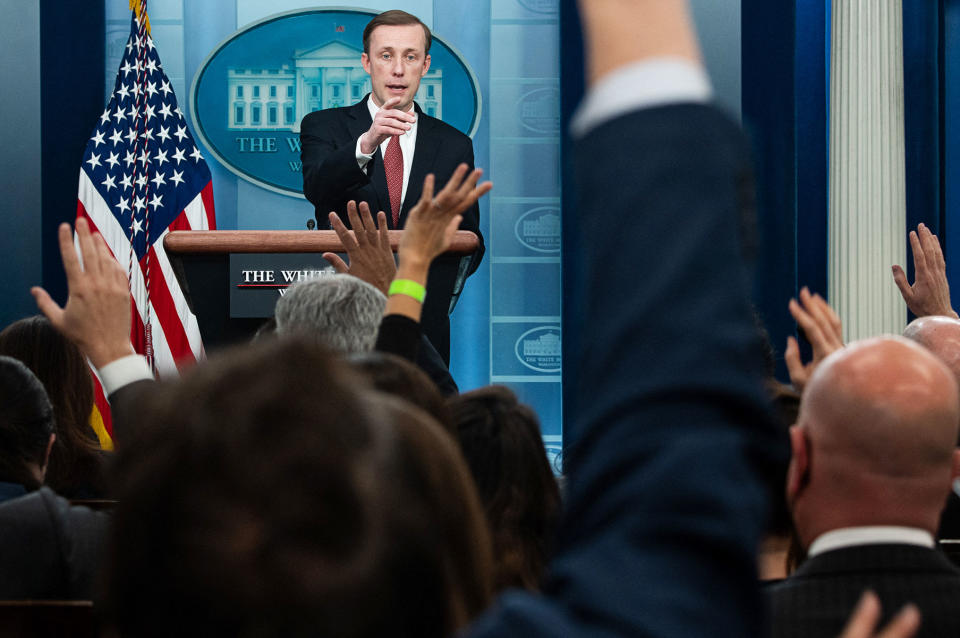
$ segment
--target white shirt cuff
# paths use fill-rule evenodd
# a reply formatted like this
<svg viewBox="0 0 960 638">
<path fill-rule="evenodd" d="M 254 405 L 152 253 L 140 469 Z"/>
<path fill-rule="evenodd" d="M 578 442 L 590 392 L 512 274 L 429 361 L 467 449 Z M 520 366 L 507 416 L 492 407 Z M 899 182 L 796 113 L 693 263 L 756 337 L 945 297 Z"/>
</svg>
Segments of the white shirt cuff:
<svg viewBox="0 0 960 638">
<path fill-rule="evenodd" d="M 367 163 L 373 158 L 373 154 L 366 154 L 361 151 L 361 138 L 358 138 L 356 145 L 355 151 L 355 155 L 358 165 L 361 170 L 365 170 Z"/>
<path fill-rule="evenodd" d="M 136 354 L 132 354 L 110 362 L 97 370 L 105 393 L 108 396 L 121 387 L 140 380 L 154 380 L 153 375 L 143 356 Z"/>
<path fill-rule="evenodd" d="M 712 91 L 708 76 L 702 66 L 689 60 L 681 58 L 664 57 L 644 60 L 618 68 L 604 76 L 584 97 L 571 122 L 571 135 L 578 138 L 600 124 L 632 111 L 675 103 L 706 103 L 712 99 Z"/>
</svg>

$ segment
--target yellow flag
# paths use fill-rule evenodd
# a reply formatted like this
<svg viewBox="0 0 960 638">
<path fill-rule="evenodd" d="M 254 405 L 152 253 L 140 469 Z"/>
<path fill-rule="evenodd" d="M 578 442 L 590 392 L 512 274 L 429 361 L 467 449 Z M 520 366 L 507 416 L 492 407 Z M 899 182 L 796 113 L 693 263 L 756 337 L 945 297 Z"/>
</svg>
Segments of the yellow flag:
<svg viewBox="0 0 960 638">
<path fill-rule="evenodd" d="M 150 34 L 150 25 L 149 18 L 144 9 L 142 0 L 129 0 L 130 9 L 136 12 L 138 19 L 145 22 L 145 28 L 148 35 Z"/>
</svg>

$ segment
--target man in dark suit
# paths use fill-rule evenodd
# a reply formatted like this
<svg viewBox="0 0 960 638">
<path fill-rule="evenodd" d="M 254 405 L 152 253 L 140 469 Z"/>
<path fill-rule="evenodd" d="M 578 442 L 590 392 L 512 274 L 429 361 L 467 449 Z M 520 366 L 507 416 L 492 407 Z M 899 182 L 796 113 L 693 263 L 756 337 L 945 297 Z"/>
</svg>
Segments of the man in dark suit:
<svg viewBox="0 0 960 638">
<path fill-rule="evenodd" d="M 903 336 L 920 343 L 947 365 L 960 384 L 960 320 L 947 315 L 927 315 L 914 320 L 905 328 Z M 942 515 L 937 535 L 938 539 L 960 539 L 960 480 L 955 480 Z M 929 231 L 921 226 L 921 234 L 930 235 Z M 945 288 L 946 280 L 944 271 L 942 278 Z M 946 305 L 944 309 L 953 312 Z M 933 242 L 937 239 L 933 236 Z"/>
<path fill-rule="evenodd" d="M 308 114 L 301 123 L 301 154 L 305 196 L 314 206 L 319 228 L 330 228 L 329 212 L 337 212 L 345 221 L 347 201 L 367 202 L 372 210 L 386 212 L 389 228 L 402 229 L 410 209 L 418 201 L 424 176 L 434 173 L 438 184 L 444 184 L 462 162 L 473 168 L 474 156 L 470 138 L 447 124 L 424 113 L 414 102 L 421 78 L 430 70 L 430 30 L 417 17 L 402 11 L 388 11 L 375 17 L 364 30 L 361 63 L 371 79 L 372 92 L 360 102 L 350 107 L 333 108 Z M 449 364 L 449 309 L 459 268 L 459 258 L 445 257 L 437 260 L 431 268 L 423 316 L 424 332 Z M 471 258 L 466 274 L 476 271 L 485 249 L 479 227 L 479 207 L 475 205 L 463 213 L 462 229 L 477 233 L 481 245 Z"/>
<path fill-rule="evenodd" d="M 792 576 L 769 590 L 773 637 L 837 636 L 864 589 L 874 589 L 888 613 L 908 602 L 916 603 L 923 617 L 920 636 L 960 636 L 960 614 L 956 613 L 960 592 L 960 571 L 935 549 L 933 536 L 952 481 L 960 471 L 960 453 L 955 449 L 960 412 L 957 383 L 949 369 L 928 351 L 907 339 L 892 337 L 857 342 L 825 358 L 814 372 L 803 394 L 798 424 L 791 429 L 792 458 L 787 481 L 787 493 L 801 545 L 807 550 L 808 559 Z"/>
<path fill-rule="evenodd" d="M 0 540 L 0 599 L 89 599 L 93 596 L 96 573 L 104 552 L 108 521 L 106 514 L 75 506 L 42 485 L 55 435 L 55 423 L 53 408 L 41 383 L 25 365 L 11 357 L 0 356 Z"/>
</svg>

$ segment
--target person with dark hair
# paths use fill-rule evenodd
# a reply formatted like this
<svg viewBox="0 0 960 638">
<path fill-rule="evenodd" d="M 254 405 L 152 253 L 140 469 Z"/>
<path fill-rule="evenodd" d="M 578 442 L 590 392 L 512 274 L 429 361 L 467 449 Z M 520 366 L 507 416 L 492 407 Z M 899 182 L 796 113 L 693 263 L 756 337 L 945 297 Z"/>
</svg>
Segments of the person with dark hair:
<svg viewBox="0 0 960 638">
<path fill-rule="evenodd" d="M 50 454 L 50 461 L 44 483 L 65 498 L 85 499 L 102 498 L 108 492 L 103 471 L 107 456 L 90 424 L 90 418 L 94 403 L 93 387 L 91 373 L 85 359 L 77 346 L 58 332 L 45 317 L 39 315 L 15 321 L 0 332 L 0 354 L 13 357 L 23 362 L 42 382 L 53 405 L 57 426 L 57 436 Z"/>
<path fill-rule="evenodd" d="M 56 438 L 54 409 L 41 382 L 22 362 L 7 356 L 0 356 L 0 599 L 90 599 L 93 594 L 96 573 L 102 556 L 107 523 L 106 515 L 83 507 L 76 507 L 43 485 L 52 447 Z"/>
<path fill-rule="evenodd" d="M 493 539 L 495 584 L 498 590 L 514 587 L 539 591 L 543 581 L 560 514 L 560 496 L 558 486 L 550 467 L 542 440 L 539 421 L 533 410 L 519 402 L 511 390 L 502 386 L 490 386 L 461 394 L 448 400 L 454 419 L 457 439 L 478 489 Z"/>
<path fill-rule="evenodd" d="M 428 413 L 451 435 L 455 437 L 455 430 L 450 409 L 441 393 L 424 371 L 407 360 L 397 355 L 374 351 L 367 353 L 351 356 L 348 360 L 354 369 L 367 378 L 371 385 L 379 391 L 402 398 Z"/>
<path fill-rule="evenodd" d="M 196 367 L 176 383 L 155 385 L 137 399 L 140 417 L 137 429 L 117 454 L 118 499 L 108 580 L 109 614 L 120 635 L 177 636 L 186 626 L 197 635 L 450 636 L 487 607 L 491 599 L 488 536 L 475 490 L 454 442 L 429 416 L 407 403 L 377 394 L 351 369 L 310 341 L 284 339 L 239 349 Z"/>
<path fill-rule="evenodd" d="M 8 356 L 0 356 L 0 478 L 6 485 L 3 490 L 9 499 L 11 492 L 21 496 L 28 490 L 38 489 L 43 483 L 47 468 L 50 452 L 56 437 L 55 417 L 53 407 L 42 384 L 32 372 L 20 361 Z"/>
<path fill-rule="evenodd" d="M 429 172 L 444 184 L 462 162 L 473 168 L 474 160 L 472 141 L 466 134 L 423 111 L 414 101 L 422 79 L 430 69 L 431 32 L 416 16 L 395 9 L 374 17 L 364 30 L 361 62 L 371 81 L 372 92 L 355 105 L 320 110 L 306 115 L 300 125 L 303 194 L 314 206 L 319 229 L 331 228 L 331 211 L 346 220 L 347 202 L 366 202 L 373 211 L 385 211 L 389 229 L 405 228 L 410 211 L 420 198 L 422 181 Z M 449 311 L 459 268 L 459 258 L 445 256 L 432 265 L 423 316 L 423 331 L 449 366 Z M 460 228 L 474 232 L 481 241 L 469 264 L 468 275 L 476 270 L 485 251 L 479 224 L 479 207 L 475 204 L 464 212 Z"/>
<path fill-rule="evenodd" d="M 380 26 L 419 26 L 423 32 L 425 53 L 429 54 L 432 44 L 432 35 L 430 29 L 417 17 L 407 12 L 400 10 L 389 10 L 381 13 L 371 19 L 364 29 L 362 37 L 363 50 L 369 58 L 371 54 L 371 43 L 374 31 Z M 412 94 L 416 93 L 415 89 Z"/>
</svg>

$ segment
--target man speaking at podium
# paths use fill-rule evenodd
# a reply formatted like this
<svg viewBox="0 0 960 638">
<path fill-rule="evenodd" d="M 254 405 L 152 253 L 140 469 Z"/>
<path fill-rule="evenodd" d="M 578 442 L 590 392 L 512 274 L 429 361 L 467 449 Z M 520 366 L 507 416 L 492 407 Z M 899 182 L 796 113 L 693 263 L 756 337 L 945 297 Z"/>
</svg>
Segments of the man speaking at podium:
<svg viewBox="0 0 960 638">
<path fill-rule="evenodd" d="M 419 199 L 424 178 L 429 173 L 435 174 L 437 187 L 443 186 L 460 162 L 475 166 L 471 139 L 446 123 L 425 114 L 414 101 L 421 79 L 430 69 L 431 34 L 428 27 L 412 14 L 392 9 L 373 18 L 364 30 L 361 60 L 364 69 L 371 77 L 372 93 L 353 106 L 327 109 L 308 114 L 301 123 L 301 154 L 305 196 L 314 206 L 319 228 L 330 228 L 328 213 L 334 210 L 347 224 L 346 207 L 349 200 L 367 201 L 373 213 L 385 211 L 390 229 L 403 228 L 409 210 Z M 457 275 L 459 258 L 441 257 L 435 261 L 429 272 L 422 321 L 424 332 L 449 365 L 449 306 Z M 474 232 L 480 237 L 480 246 L 472 258 L 467 274 L 474 272 L 485 249 L 479 229 L 479 207 L 475 204 L 464 213 L 460 228 Z"/>
</svg>

